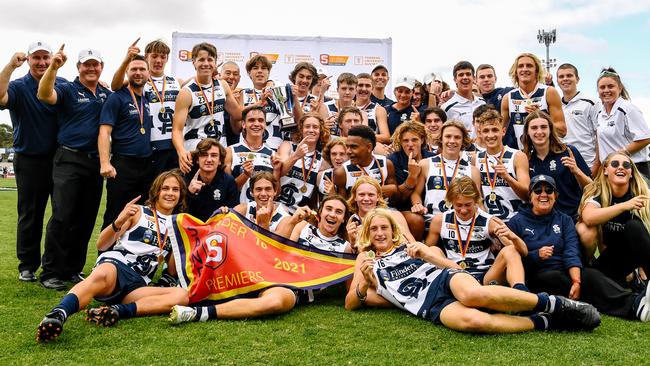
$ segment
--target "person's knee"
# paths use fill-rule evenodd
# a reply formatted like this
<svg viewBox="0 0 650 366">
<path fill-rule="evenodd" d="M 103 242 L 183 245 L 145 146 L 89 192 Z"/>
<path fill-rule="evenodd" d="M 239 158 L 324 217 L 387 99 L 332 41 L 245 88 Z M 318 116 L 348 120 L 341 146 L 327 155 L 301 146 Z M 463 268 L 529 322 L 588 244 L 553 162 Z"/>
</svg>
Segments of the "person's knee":
<svg viewBox="0 0 650 366">
<path fill-rule="evenodd" d="M 184 306 L 189 304 L 189 299 L 188 292 L 184 289 L 179 287 L 177 288 L 172 288 L 172 292 L 170 295 L 170 297 L 173 301 L 175 305 L 182 305 Z"/>
<path fill-rule="evenodd" d="M 461 303 L 467 307 L 474 308 L 478 308 L 482 307 L 489 302 L 489 292 L 486 287 L 480 286 L 473 286 L 473 287 L 466 289 L 462 291 L 458 299 Z"/>
<path fill-rule="evenodd" d="M 499 255 L 503 256 L 506 261 L 506 262 L 511 263 L 509 262 L 521 261 L 521 256 L 514 246 L 515 245 L 511 245 L 503 247 L 499 253 Z"/>
<path fill-rule="evenodd" d="M 295 304 L 295 297 L 282 294 L 282 296 L 272 296 L 268 297 L 265 301 L 264 307 L 265 309 L 264 314 L 278 314 L 286 312 L 292 309 Z"/>
<path fill-rule="evenodd" d="M 459 330 L 473 333 L 485 331 L 489 325 L 489 315 L 476 310 L 477 311 L 468 311 L 464 312 L 457 318 Z"/>
</svg>

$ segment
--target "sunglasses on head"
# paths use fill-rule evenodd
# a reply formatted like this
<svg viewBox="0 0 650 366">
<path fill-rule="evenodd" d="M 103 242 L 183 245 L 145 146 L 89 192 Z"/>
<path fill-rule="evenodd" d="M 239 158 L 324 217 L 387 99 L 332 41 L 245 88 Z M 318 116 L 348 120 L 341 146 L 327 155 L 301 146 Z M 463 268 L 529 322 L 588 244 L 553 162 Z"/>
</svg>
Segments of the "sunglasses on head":
<svg viewBox="0 0 650 366">
<path fill-rule="evenodd" d="M 536 194 L 539 195 L 544 191 L 547 194 L 553 194 L 555 191 L 556 190 L 552 187 L 547 185 L 545 186 L 537 185 L 539 186 L 534 187 L 532 191 Z"/>
<path fill-rule="evenodd" d="M 609 164 L 611 167 L 617 169 L 621 164 L 623 168 L 627 170 L 630 170 L 632 167 L 631 163 L 628 161 L 623 161 L 623 162 L 616 160 L 612 160 Z"/>
</svg>

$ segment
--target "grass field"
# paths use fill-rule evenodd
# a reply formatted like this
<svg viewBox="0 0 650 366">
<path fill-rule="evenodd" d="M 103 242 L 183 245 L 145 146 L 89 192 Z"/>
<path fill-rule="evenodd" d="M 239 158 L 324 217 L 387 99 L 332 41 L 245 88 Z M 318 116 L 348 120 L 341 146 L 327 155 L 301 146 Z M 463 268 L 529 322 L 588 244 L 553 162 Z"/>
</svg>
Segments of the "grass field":
<svg viewBox="0 0 650 366">
<path fill-rule="evenodd" d="M 364 364 L 373 365 L 478 364 L 543 365 L 635 365 L 650 364 L 650 324 L 627 321 L 605 316 L 602 325 L 592 333 L 563 333 L 543 332 L 504 336 L 468 335 L 450 331 L 396 310 L 367 310 L 347 313 L 343 308 L 343 290 L 332 288 L 316 300 L 316 304 L 300 307 L 285 315 L 260 320 L 218 321 L 171 327 L 164 316 L 134 319 L 121 322 L 114 328 L 100 328 L 85 322 L 80 314 L 73 315 L 65 325 L 63 334 L 53 343 L 39 344 L 35 343 L 35 329 L 45 313 L 58 302 L 64 293 L 44 289 L 36 283 L 22 283 L 17 280 L 17 260 L 15 256 L 16 191 L 0 190 L 0 256 L 6 260 L 0 262 L 0 365 L 65 365 L 69 364 L 116 365 L 207 364 L 224 365 L 275 364 L 351 365 Z M 97 227 L 90 246 L 85 273 L 89 273 L 95 258 L 94 241 L 98 233 Z M 10 187 L 16 185 L 13 180 L 0 179 L 0 187 Z"/>
</svg>

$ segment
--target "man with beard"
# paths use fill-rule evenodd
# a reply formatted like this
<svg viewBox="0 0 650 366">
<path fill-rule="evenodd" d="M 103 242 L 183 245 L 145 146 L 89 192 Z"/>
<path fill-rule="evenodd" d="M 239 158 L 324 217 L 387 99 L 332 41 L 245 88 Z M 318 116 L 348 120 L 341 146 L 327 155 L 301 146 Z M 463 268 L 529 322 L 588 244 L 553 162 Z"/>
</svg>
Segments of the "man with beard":
<svg viewBox="0 0 650 366">
<path fill-rule="evenodd" d="M 242 102 L 242 89 L 238 89 L 237 87 L 241 79 L 240 69 L 238 64 L 232 61 L 226 61 L 221 67 L 220 75 L 222 80 L 228 84 L 233 94 L 233 96 L 238 102 L 240 105 Z M 240 139 L 240 133 L 236 133 L 230 123 L 231 119 L 229 114 L 225 111 L 224 116 L 225 127 L 224 129 L 228 146 L 238 143 Z"/>
<path fill-rule="evenodd" d="M 128 85 L 113 93 L 106 101 L 101 112 L 98 143 L 101 175 L 107 179 L 106 188 L 107 192 L 106 205 L 102 228 L 112 224 L 126 204 L 136 197 L 140 197 L 139 204 L 143 204 L 148 194 L 149 187 L 154 177 L 152 171 L 151 158 L 152 150 L 150 140 L 152 121 L 148 100 L 144 94 L 144 87 L 150 76 L 147 63 L 143 56 L 135 55 L 127 66 L 127 73 Z"/>
<path fill-rule="evenodd" d="M 473 111 L 479 106 L 486 103 L 482 98 L 475 97 L 472 91 L 474 84 L 474 68 L 472 64 L 466 61 L 460 61 L 454 66 L 453 70 L 454 80 L 456 84 L 457 91 L 450 99 L 441 106 L 447 115 L 448 119 L 456 119 L 462 121 L 465 127 L 469 132 L 472 138 L 476 136 L 473 125 Z"/>
<path fill-rule="evenodd" d="M 67 58 L 61 46 L 39 84 L 38 97 L 44 103 L 55 106 L 58 114 L 58 129 L 57 139 L 59 146 L 55 154 L 53 173 L 52 216 L 48 222 L 45 241 L 47 247 L 52 249 L 52 255 L 44 258 L 44 270 L 41 276 L 41 282 L 45 288 L 61 290 L 66 287 L 61 280 L 67 280 L 76 283 L 83 281 L 81 272 L 85 264 L 88 245 L 95 223 L 102 193 L 103 183 L 100 173 L 97 145 L 99 119 L 102 107 L 111 92 L 98 83 L 103 67 L 103 61 L 99 51 L 88 49 L 80 52 L 77 64 L 79 75 L 73 82 L 55 84 L 58 69 L 63 66 Z"/>
<path fill-rule="evenodd" d="M 20 281 L 36 281 L 35 273 L 41 262 L 40 246 L 44 215 L 48 199 L 52 191 L 52 160 L 56 145 L 57 118 L 55 108 L 41 103 L 37 98 L 38 83 L 50 65 L 52 54 L 50 46 L 43 42 L 30 43 L 27 54 L 17 51 L 0 73 L 0 110 L 9 110 L 14 131 L 13 138 L 13 145 L 15 152 L 14 164 L 17 192 L 17 206 L 18 216 L 16 234 L 16 250 L 19 263 L 18 268 Z M 23 77 L 10 82 L 12 72 L 23 65 L 27 61 L 29 72 Z M 56 78 L 56 83 L 67 82 L 62 78 Z M 44 257 L 48 255 L 49 249 L 46 244 Z"/>
</svg>

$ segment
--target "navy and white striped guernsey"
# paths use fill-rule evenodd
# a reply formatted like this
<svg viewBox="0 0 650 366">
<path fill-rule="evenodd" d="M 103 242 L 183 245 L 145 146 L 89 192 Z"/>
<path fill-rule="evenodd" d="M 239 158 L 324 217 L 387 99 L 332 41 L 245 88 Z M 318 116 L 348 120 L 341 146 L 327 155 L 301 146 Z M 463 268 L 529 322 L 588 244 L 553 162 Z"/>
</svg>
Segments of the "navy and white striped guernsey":
<svg viewBox="0 0 650 366">
<path fill-rule="evenodd" d="M 365 112 L 366 112 L 367 117 L 368 125 L 376 134 L 380 133 L 378 125 L 376 120 L 376 116 L 377 104 L 373 102 L 369 102 L 365 107 L 359 108 L 360 109 Z"/>
<path fill-rule="evenodd" d="M 202 140 L 208 137 L 214 138 L 224 146 L 227 146 L 226 137 L 224 131 L 224 115 L 226 99 L 226 95 L 219 79 L 213 80 L 211 84 L 203 85 L 198 84 L 195 77 L 184 88 L 190 91 L 192 100 L 183 132 L 184 138 L 184 146 L 187 151 L 191 151 L 195 150 L 197 144 Z M 214 100 L 211 98 L 214 89 Z"/>
<path fill-rule="evenodd" d="M 266 121 L 266 129 L 264 133 L 263 140 L 267 146 L 276 151 L 283 141 L 280 120 L 280 113 L 275 104 L 270 100 L 269 99 L 264 107 Z M 264 92 L 262 90 L 248 88 L 242 90 L 243 102 L 245 107 L 258 102 Z M 240 142 L 244 140 L 243 134 L 240 139 Z"/>
<path fill-rule="evenodd" d="M 281 177 L 280 184 L 280 191 L 277 201 L 284 205 L 292 215 L 298 207 L 307 205 L 315 192 L 316 186 L 317 175 L 323 160 L 320 151 L 316 151 L 309 153 L 294 163 L 287 175 Z M 292 151 L 295 151 L 297 144 L 292 143 Z M 304 180 L 303 171 L 306 176 L 306 180 Z"/>
<path fill-rule="evenodd" d="M 504 144 L 520 150 L 524 148 L 521 139 L 524 132 L 524 122 L 529 113 L 524 109 L 528 105 L 538 105 L 540 110 L 548 113 L 548 105 L 546 95 L 548 88 L 545 84 L 538 83 L 535 90 L 530 95 L 525 95 L 520 88 L 514 89 L 508 93 L 509 97 L 508 110 L 509 108 L 509 123 L 504 140 Z"/>
<path fill-rule="evenodd" d="M 277 230 L 278 225 L 283 218 L 290 216 L 288 212 L 280 205 L 276 205 L 275 210 L 273 213 L 269 226 L 269 230 L 273 232 Z M 245 217 L 256 224 L 256 215 L 257 205 L 255 201 L 248 201 L 247 204 Z"/>
<path fill-rule="evenodd" d="M 498 163 L 501 153 L 494 155 L 488 155 L 486 149 L 477 153 L 477 166 L 480 173 L 482 196 L 484 200 L 484 204 L 489 214 L 499 217 L 502 221 L 507 222 L 511 217 L 515 215 L 523 201 L 519 197 L 509 185 L 505 179 L 495 174 L 494 170 L 492 166 Z M 503 155 L 500 162 L 505 166 L 507 173 L 512 177 L 517 179 L 514 163 L 517 150 L 504 145 Z M 497 197 L 491 197 L 492 188 L 490 186 L 490 178 L 494 184 L 494 192 Z M 487 154 L 488 167 L 486 167 L 485 160 Z M 489 179 L 487 173 L 489 168 Z"/>
<path fill-rule="evenodd" d="M 373 160 L 371 164 L 367 167 L 360 167 L 354 164 L 349 160 L 344 163 L 342 167 L 344 169 L 346 176 L 346 182 L 345 187 L 347 191 L 350 191 L 356 180 L 362 176 L 367 175 L 377 180 L 382 187 L 385 182 L 388 174 L 386 157 L 380 155 L 372 154 Z"/>
<path fill-rule="evenodd" d="M 444 213 L 441 224 L 439 240 L 437 245 L 444 250 L 447 258 L 459 264 L 463 261 L 468 268 L 464 268 L 467 272 L 474 274 L 486 272 L 494 262 L 494 256 L 490 250 L 493 240 L 488 231 L 488 226 L 492 216 L 477 207 L 474 225 L 471 228 L 471 219 L 464 221 L 457 218 L 454 223 L 455 211 L 451 210 Z M 464 248 L 467 243 L 468 235 L 471 235 L 469 244 L 463 257 L 459 243 L 458 233 L 460 233 L 460 240 Z"/>
<path fill-rule="evenodd" d="M 272 172 L 273 170 L 271 160 L 271 155 L 273 154 L 273 150 L 269 147 L 263 144 L 261 148 L 257 150 L 252 150 L 244 141 L 229 147 L 232 156 L 231 167 L 232 176 L 236 178 L 243 173 L 242 167 L 245 161 L 249 160 L 253 160 L 253 172 L 267 171 Z M 254 200 L 250 191 L 250 178 L 242 187 L 240 191 L 240 202 Z"/>
<path fill-rule="evenodd" d="M 349 242 L 337 235 L 330 237 L 325 236 L 317 227 L 310 224 L 307 224 L 301 231 L 298 239 L 298 243 L 307 246 L 311 246 L 321 250 L 339 253 L 344 253 L 349 246 Z"/>
<path fill-rule="evenodd" d="M 451 160 L 443 159 L 441 154 L 426 159 L 428 162 L 428 175 L 425 179 L 425 185 L 423 195 L 423 204 L 426 208 L 427 212 L 424 216 L 427 223 L 438 213 L 447 211 L 450 208 L 445 205 L 446 188 L 443 181 L 446 177 L 447 186 L 449 186 L 454 178 L 465 176 L 472 178 L 472 170 L 469 155 L 465 152 L 461 152 L 460 160 Z M 444 175 L 442 165 L 444 160 L 445 167 Z M 458 163 L 458 168 L 455 176 L 453 175 Z"/>
<path fill-rule="evenodd" d="M 152 116 L 153 126 L 151 130 L 151 145 L 154 150 L 170 150 L 174 148 L 172 142 L 172 125 L 176 99 L 181 87 L 177 80 L 173 77 L 169 76 L 156 77 L 152 76 L 150 81 L 146 83 L 143 90 L 146 97 L 149 102 L 150 112 Z M 162 104 L 160 98 L 163 98 Z M 162 94 L 164 89 L 164 96 Z"/>
</svg>

